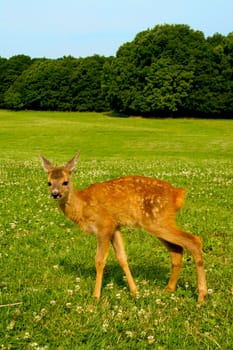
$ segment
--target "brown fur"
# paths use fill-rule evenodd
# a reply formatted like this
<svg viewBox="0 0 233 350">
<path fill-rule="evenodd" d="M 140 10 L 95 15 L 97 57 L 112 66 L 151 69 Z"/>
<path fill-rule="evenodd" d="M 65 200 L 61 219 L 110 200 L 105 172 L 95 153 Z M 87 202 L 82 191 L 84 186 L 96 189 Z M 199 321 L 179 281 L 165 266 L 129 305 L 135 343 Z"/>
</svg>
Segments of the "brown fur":
<svg viewBox="0 0 233 350">
<path fill-rule="evenodd" d="M 61 209 L 65 215 L 79 225 L 84 232 L 96 235 L 98 244 L 95 262 L 96 266 L 96 283 L 94 291 L 94 296 L 99 299 L 101 292 L 103 273 L 110 245 L 112 242 L 116 257 L 126 276 L 132 294 L 136 293 L 137 289 L 129 268 L 120 231 L 122 225 L 141 227 L 160 239 L 170 253 L 172 269 L 167 288 L 168 292 L 173 292 L 176 287 L 178 277 L 182 264 L 183 249 L 189 250 L 193 256 L 196 265 L 199 295 L 197 301 L 202 302 L 207 294 L 207 289 L 202 254 L 202 244 L 199 237 L 186 232 L 177 227 L 175 219 L 177 210 L 183 207 L 185 190 L 181 188 L 176 188 L 164 181 L 142 176 L 127 176 L 100 183 L 93 184 L 87 188 L 79 191 L 73 188 L 70 177 L 79 155 L 78 154 L 63 167 L 56 168 L 47 160 L 41 156 L 41 160 L 44 168 L 48 173 L 48 181 L 50 193 L 58 202 Z"/>
</svg>

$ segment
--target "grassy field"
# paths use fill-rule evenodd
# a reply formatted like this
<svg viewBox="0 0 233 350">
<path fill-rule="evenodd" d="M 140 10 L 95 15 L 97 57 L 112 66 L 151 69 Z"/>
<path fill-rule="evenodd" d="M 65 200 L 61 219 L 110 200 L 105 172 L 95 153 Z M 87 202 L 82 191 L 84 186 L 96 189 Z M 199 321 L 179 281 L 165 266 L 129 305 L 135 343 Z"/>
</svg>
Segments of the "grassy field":
<svg viewBox="0 0 233 350">
<path fill-rule="evenodd" d="M 233 201 L 233 135 L 232 120 L 191 120 L 185 119 L 147 120 L 139 118 L 117 118 L 112 115 L 90 113 L 20 112 L 0 111 L 0 319 L 0 349 L 55 349 L 59 350 L 82 349 L 134 349 L 179 350 L 190 349 L 233 349 L 233 281 L 232 277 L 233 265 L 232 215 Z M 184 186 L 188 191 L 185 205 L 178 217 L 179 225 L 187 231 L 200 235 L 203 241 L 205 266 L 209 292 L 206 304 L 197 307 L 196 274 L 193 260 L 187 252 L 184 256 L 184 264 L 178 283 L 177 291 L 171 295 L 164 293 L 170 270 L 170 260 L 167 252 L 156 239 L 139 229 L 122 229 L 130 267 L 139 288 L 138 298 L 131 298 L 125 279 L 111 251 L 107 264 L 107 272 L 104 278 L 101 302 L 96 303 L 92 296 L 95 278 L 94 258 L 96 247 L 96 237 L 84 235 L 75 225 L 63 216 L 49 197 L 47 190 L 47 180 L 38 158 L 38 151 L 57 164 L 62 164 L 70 159 L 77 150 L 81 150 L 79 165 L 73 176 L 74 186 L 82 188 L 93 182 L 101 181 L 126 174 L 138 174 L 162 178 L 177 186 Z"/>
</svg>

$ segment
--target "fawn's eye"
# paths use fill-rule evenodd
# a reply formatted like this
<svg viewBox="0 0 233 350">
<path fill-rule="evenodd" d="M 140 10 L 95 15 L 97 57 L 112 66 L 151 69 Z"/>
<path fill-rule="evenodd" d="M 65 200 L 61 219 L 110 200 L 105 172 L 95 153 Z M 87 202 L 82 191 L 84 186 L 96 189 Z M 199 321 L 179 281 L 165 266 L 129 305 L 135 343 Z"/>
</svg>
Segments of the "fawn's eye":
<svg viewBox="0 0 233 350">
<path fill-rule="evenodd" d="M 48 182 L 48 186 L 51 186 L 53 184 L 50 182 Z"/>
<path fill-rule="evenodd" d="M 68 185 L 68 181 L 64 181 L 62 184 L 63 186 L 67 186 Z"/>
</svg>

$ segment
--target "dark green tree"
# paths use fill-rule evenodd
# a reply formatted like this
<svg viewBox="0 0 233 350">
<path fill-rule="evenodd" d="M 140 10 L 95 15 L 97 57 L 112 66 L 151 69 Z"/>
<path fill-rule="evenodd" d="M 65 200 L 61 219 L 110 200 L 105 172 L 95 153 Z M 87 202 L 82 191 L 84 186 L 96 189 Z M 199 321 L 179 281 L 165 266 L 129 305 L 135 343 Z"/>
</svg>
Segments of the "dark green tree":
<svg viewBox="0 0 233 350">
<path fill-rule="evenodd" d="M 101 111 L 109 109 L 109 104 L 106 100 L 102 87 L 102 83 L 103 67 L 106 62 L 111 59 L 98 55 L 88 57 L 84 58 L 79 58 L 76 63 L 77 63 L 72 72 L 70 82 L 70 87 L 72 91 L 72 109 L 79 111 Z"/>
<path fill-rule="evenodd" d="M 103 66 L 107 59 L 96 55 L 92 57 L 82 58 L 77 59 L 69 56 L 54 60 L 48 59 L 39 59 L 19 76 L 10 87 L 5 94 L 5 105 L 7 108 L 18 109 L 48 110 L 57 110 L 66 111 L 77 110 L 82 111 L 86 110 L 93 111 L 105 110 L 109 107 L 102 92 L 101 85 L 101 81 Z"/>
<path fill-rule="evenodd" d="M 226 109 L 226 104 L 229 99 L 232 89 L 232 85 L 231 81 L 232 71 L 229 64 L 229 60 L 224 51 L 225 41 L 224 37 L 219 34 L 215 34 L 213 37 L 207 38 L 200 51 L 200 55 L 193 65 L 194 79 L 193 78 L 192 90 L 187 99 L 187 108 L 191 114 L 193 113 L 197 116 L 224 116 Z M 230 106 L 229 103 L 227 108 Z M 233 111 L 231 106 L 231 111 Z"/>
<path fill-rule="evenodd" d="M 25 70 L 31 65 L 33 61 L 29 56 L 21 55 L 15 55 L 17 56 L 12 56 L 10 59 L 0 58 L 0 107 L 3 108 L 5 107 L 4 97 L 5 93 L 17 79 L 22 73 Z"/>
<path fill-rule="evenodd" d="M 231 103 L 226 101 L 231 101 L 232 89 L 231 77 L 232 73 L 230 62 L 231 38 L 228 38 L 228 57 L 226 57 L 226 44 L 225 37 L 217 35 L 211 39 L 206 40 L 202 32 L 192 30 L 186 25 L 159 25 L 154 28 L 139 33 L 132 42 L 122 45 L 119 49 L 115 58 L 109 66 L 105 66 L 105 74 L 107 78 L 105 82 L 106 94 L 109 99 L 111 107 L 120 112 L 136 114 L 168 116 L 185 115 L 197 116 L 220 115 L 228 106 L 232 112 Z"/>
<path fill-rule="evenodd" d="M 66 66 L 62 64 L 62 61 L 44 59 L 38 60 L 18 78 L 5 95 L 5 102 L 8 108 L 17 108 L 16 103 L 18 104 L 18 108 L 36 109 L 45 110 L 64 110 L 68 107 L 66 103 L 68 82 L 68 70 Z"/>
<path fill-rule="evenodd" d="M 138 33 L 133 41 L 124 44 L 119 48 L 115 57 L 105 57 L 97 55 L 84 58 L 74 58 L 70 56 L 54 60 L 48 59 L 32 59 L 28 56 L 20 55 L 8 59 L 0 58 L 0 108 L 73 111 L 100 111 L 112 109 L 128 114 L 138 114 L 146 116 L 153 116 L 232 117 L 233 111 L 233 32 L 226 36 L 217 33 L 210 37 L 205 38 L 202 32 L 193 30 L 187 25 L 167 25 L 158 25 L 151 29 Z"/>
</svg>

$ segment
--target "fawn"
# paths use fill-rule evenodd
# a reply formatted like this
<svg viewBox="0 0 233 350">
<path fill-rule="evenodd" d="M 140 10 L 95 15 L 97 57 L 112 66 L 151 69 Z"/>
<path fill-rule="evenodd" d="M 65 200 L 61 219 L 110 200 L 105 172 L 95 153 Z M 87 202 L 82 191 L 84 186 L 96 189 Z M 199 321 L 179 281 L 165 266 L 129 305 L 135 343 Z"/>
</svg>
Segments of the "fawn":
<svg viewBox="0 0 233 350">
<path fill-rule="evenodd" d="M 182 257 L 184 247 L 192 254 L 196 266 L 198 285 L 198 302 L 203 302 L 207 293 L 205 273 L 203 263 L 201 238 L 186 232 L 177 227 L 175 220 L 177 210 L 183 206 L 185 190 L 181 188 L 176 188 L 164 181 L 144 176 L 125 176 L 100 183 L 96 183 L 83 190 L 74 189 L 71 180 L 71 174 L 79 157 L 78 152 L 67 164 L 61 167 L 55 167 L 41 155 L 40 156 L 43 167 L 48 174 L 48 185 L 52 198 L 58 202 L 60 208 L 68 218 L 75 222 L 86 233 L 95 234 L 98 242 L 95 260 L 96 270 L 96 279 L 94 295 L 99 300 L 101 292 L 103 273 L 111 242 L 114 249 L 115 255 L 126 276 L 131 294 L 135 295 L 138 291 L 128 265 L 122 237 L 120 231 L 121 225 L 134 226 L 139 226 L 158 238 L 169 251 L 171 259 L 171 274 L 166 291 L 171 292 L 175 290 L 179 273 L 182 265 Z"/>
</svg>

